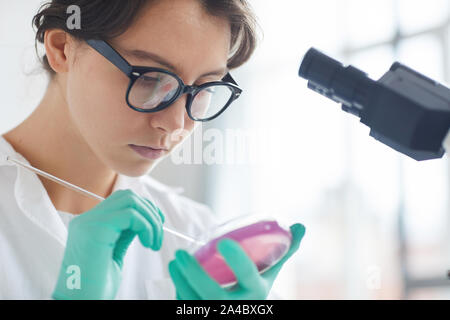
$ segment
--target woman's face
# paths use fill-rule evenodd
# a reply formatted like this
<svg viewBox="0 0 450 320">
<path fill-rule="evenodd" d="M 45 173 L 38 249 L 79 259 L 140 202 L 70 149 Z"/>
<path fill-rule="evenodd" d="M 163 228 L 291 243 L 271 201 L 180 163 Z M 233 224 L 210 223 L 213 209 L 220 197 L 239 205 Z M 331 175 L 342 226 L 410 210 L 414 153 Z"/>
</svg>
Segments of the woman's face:
<svg viewBox="0 0 450 320">
<path fill-rule="evenodd" d="M 154 113 L 142 113 L 129 108 L 125 100 L 126 91 L 129 83 L 129 78 L 103 56 L 86 44 L 77 47 L 76 60 L 67 75 L 67 101 L 70 115 L 83 138 L 100 160 L 114 171 L 130 176 L 140 176 L 146 173 L 178 144 L 194 129 L 194 122 L 188 117 L 185 107 L 186 95 L 182 96 L 173 104 L 164 110 Z M 226 73 L 227 60 L 230 48 L 230 26 L 226 20 L 210 16 L 204 10 L 198 0 L 176 0 L 172 1 L 155 1 L 144 9 L 133 24 L 125 33 L 109 42 L 131 65 L 158 67 L 171 70 L 166 66 L 147 57 L 141 52 L 148 52 L 159 57 L 176 69 L 172 70 L 188 85 L 220 80 Z M 143 157 L 131 148 L 130 145 L 164 147 L 168 149 L 160 159 L 152 160 Z M 201 76 L 216 70 L 223 70 L 222 75 Z"/>
</svg>

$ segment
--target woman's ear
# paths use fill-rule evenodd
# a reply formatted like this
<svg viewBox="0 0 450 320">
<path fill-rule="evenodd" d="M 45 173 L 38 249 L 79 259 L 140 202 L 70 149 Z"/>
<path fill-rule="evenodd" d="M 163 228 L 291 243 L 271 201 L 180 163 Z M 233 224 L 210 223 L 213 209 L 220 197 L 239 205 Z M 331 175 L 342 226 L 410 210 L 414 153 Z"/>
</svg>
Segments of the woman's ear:
<svg viewBox="0 0 450 320">
<path fill-rule="evenodd" d="M 69 68 L 70 42 L 70 38 L 67 33 L 62 30 L 58 29 L 50 29 L 45 32 L 44 40 L 44 44 L 47 58 L 50 66 L 56 73 L 63 73 L 67 72 Z"/>
</svg>

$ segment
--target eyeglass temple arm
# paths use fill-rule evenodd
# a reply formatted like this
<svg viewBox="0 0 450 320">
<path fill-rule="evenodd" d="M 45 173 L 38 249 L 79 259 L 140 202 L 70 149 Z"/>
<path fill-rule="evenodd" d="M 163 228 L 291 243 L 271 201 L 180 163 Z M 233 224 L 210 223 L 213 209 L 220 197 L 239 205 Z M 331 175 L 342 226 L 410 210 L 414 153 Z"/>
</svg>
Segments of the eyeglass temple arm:
<svg viewBox="0 0 450 320">
<path fill-rule="evenodd" d="M 128 76 L 130 76 L 132 71 L 132 66 L 112 47 L 106 42 L 103 40 L 90 39 L 86 41 L 90 46 L 101 54 Z M 222 79 L 222 81 L 228 82 L 238 86 L 236 82 L 232 77 L 230 73 L 227 73 Z"/>
<path fill-rule="evenodd" d="M 230 73 L 227 73 L 222 79 L 222 81 L 231 83 L 237 86 L 238 86 L 238 85 L 234 79 L 232 77 Z"/>
<path fill-rule="evenodd" d="M 101 54 L 128 76 L 132 73 L 132 67 L 118 52 L 105 41 L 101 40 L 90 39 L 86 41 L 90 46 Z"/>
</svg>

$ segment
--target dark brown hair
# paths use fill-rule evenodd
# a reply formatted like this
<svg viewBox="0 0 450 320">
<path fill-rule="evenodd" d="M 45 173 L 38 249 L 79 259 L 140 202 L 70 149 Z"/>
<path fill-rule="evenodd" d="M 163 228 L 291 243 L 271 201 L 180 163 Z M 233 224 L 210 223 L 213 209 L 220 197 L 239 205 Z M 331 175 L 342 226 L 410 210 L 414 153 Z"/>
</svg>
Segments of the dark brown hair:
<svg viewBox="0 0 450 320">
<path fill-rule="evenodd" d="M 50 29 L 61 29 L 79 40 L 96 39 L 101 39 L 106 41 L 118 36 L 126 31 L 137 17 L 141 9 L 153 0 L 53 0 L 42 5 L 37 13 L 33 18 L 33 25 L 36 29 L 36 49 L 38 42 L 43 43 L 45 32 Z M 207 13 L 216 17 L 226 18 L 230 22 L 231 32 L 231 50 L 227 68 L 233 69 L 238 67 L 246 62 L 254 52 L 257 42 L 257 21 L 247 0 L 199 0 Z M 79 7 L 82 14 L 82 29 L 69 29 L 66 24 L 68 16 L 67 9 L 71 4 Z M 45 54 L 42 62 L 45 70 L 46 69 L 52 77 L 54 73 L 49 64 Z"/>
</svg>

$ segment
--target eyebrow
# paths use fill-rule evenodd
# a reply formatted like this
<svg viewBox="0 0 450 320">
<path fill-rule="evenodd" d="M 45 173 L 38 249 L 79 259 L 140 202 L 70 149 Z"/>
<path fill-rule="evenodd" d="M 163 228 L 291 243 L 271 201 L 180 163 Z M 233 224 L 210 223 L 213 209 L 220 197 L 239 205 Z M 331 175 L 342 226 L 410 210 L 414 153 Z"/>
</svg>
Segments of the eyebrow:
<svg viewBox="0 0 450 320">
<path fill-rule="evenodd" d="M 175 73 L 178 69 L 172 64 L 160 56 L 154 53 L 146 51 L 135 49 L 137 50 L 130 50 L 124 49 L 123 51 L 128 55 L 141 60 L 148 60 L 159 64 L 169 69 Z M 200 76 L 200 78 L 207 76 L 215 76 L 215 75 L 223 77 L 227 74 L 229 68 L 223 68 L 208 72 Z"/>
</svg>

